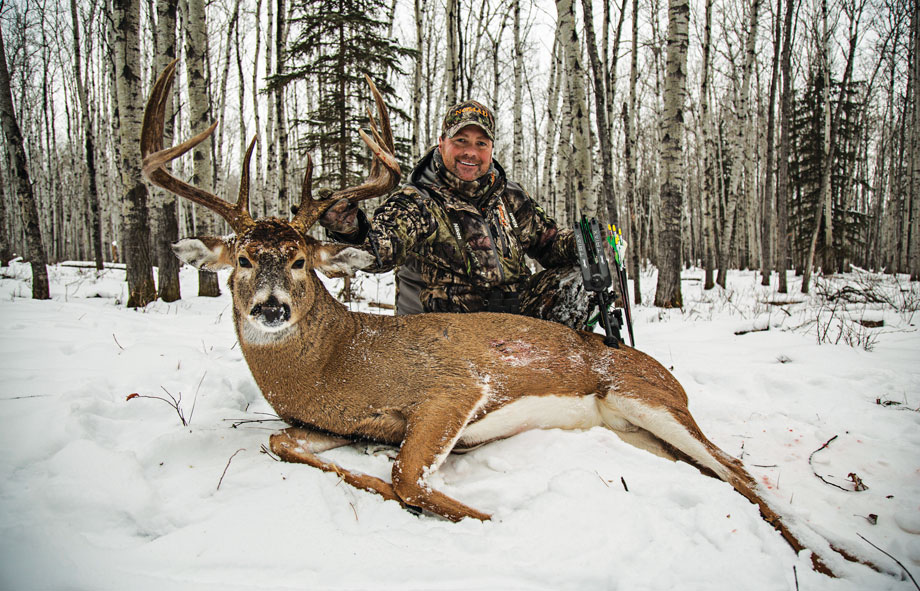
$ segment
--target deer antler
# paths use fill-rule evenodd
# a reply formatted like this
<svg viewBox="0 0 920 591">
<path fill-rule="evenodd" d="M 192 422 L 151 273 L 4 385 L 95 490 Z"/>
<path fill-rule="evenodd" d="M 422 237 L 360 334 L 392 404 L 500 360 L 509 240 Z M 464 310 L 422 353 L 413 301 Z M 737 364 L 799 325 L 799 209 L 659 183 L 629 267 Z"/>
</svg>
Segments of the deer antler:
<svg viewBox="0 0 920 591">
<path fill-rule="evenodd" d="M 372 151 L 374 155 L 370 173 L 365 183 L 334 192 L 328 199 L 316 200 L 312 198 L 310 186 L 312 173 L 312 164 L 309 159 L 303 183 L 301 204 L 291 224 L 303 231 L 308 230 L 331 205 L 343 197 L 354 203 L 386 194 L 397 185 L 401 177 L 401 169 L 395 157 L 395 146 L 386 106 L 381 95 L 370 77 L 364 75 L 375 99 L 379 120 L 379 126 L 369 108 L 368 113 L 373 138 L 363 130 L 359 130 L 359 135 Z"/>
<path fill-rule="evenodd" d="M 152 90 L 145 109 L 141 138 L 142 172 L 147 179 L 155 185 L 210 209 L 225 219 L 234 231 L 238 234 L 256 224 L 248 211 L 249 179 L 249 162 L 256 138 L 251 141 L 243 163 L 238 201 L 234 205 L 205 190 L 189 184 L 175 177 L 165 168 L 165 164 L 184 154 L 208 138 L 217 127 L 216 121 L 204 131 L 174 147 L 163 149 L 163 136 L 165 117 L 165 108 L 174 79 L 178 58 L 167 66 L 157 80 Z"/>
</svg>

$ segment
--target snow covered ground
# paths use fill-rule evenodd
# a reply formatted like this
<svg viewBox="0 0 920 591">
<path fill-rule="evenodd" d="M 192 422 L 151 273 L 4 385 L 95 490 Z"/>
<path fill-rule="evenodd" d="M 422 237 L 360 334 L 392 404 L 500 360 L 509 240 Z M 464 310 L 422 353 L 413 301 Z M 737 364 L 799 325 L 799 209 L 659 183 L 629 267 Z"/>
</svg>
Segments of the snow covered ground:
<svg viewBox="0 0 920 591">
<path fill-rule="evenodd" d="M 607 430 L 528 432 L 451 459 L 433 478 L 434 487 L 494 516 L 493 521 L 451 523 L 429 516 L 418 517 L 313 468 L 276 462 L 260 450 L 278 426 L 249 374 L 231 326 L 229 294 L 215 299 L 190 297 L 174 304 L 155 303 L 140 311 L 125 310 L 124 271 L 51 267 L 53 301 L 30 301 L 29 267 L 16 263 L 2 270 L 0 289 L 0 589 L 227 590 L 323 589 L 824 590 L 915 589 L 900 567 L 865 540 L 886 551 L 920 576 L 920 350 L 918 286 L 880 286 L 902 306 L 807 302 L 800 296 L 779 307 L 774 288 L 761 288 L 755 272 L 731 273 L 728 292 L 702 293 L 699 271 L 684 274 L 685 311 L 636 310 L 637 345 L 672 370 L 687 390 L 694 416 L 712 440 L 747 464 L 770 501 L 805 542 L 822 553 L 841 578 L 834 580 L 812 572 L 807 555 L 796 556 L 753 506 L 727 486 L 682 463 L 672 463 L 626 445 Z M 390 458 L 357 445 L 325 454 L 350 468 L 388 478 Z M 359 284 L 369 301 L 392 301 L 391 279 L 363 276 Z M 828 553 L 826 539 L 889 570 L 881 574 Z M 197 292 L 195 272 L 183 269 L 183 294 Z M 858 319 L 884 321 L 881 328 L 862 328 Z M 643 275 L 643 288 L 652 290 L 655 278 Z M 182 397 L 176 408 L 162 401 Z M 859 481 L 869 489 L 852 492 Z"/>
</svg>

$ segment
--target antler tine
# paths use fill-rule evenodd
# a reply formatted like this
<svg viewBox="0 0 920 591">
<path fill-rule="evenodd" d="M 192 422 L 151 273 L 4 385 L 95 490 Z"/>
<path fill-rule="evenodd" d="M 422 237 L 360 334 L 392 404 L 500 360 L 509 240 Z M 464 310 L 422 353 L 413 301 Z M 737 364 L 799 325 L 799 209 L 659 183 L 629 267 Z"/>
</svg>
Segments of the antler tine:
<svg viewBox="0 0 920 591">
<path fill-rule="evenodd" d="M 290 224 L 303 233 L 306 233 L 319 218 L 335 201 L 333 200 L 315 200 L 312 196 L 312 179 L 313 165 L 311 156 L 307 153 L 306 158 L 305 172 L 301 190 L 301 202 L 294 217 L 291 221 Z"/>
<path fill-rule="evenodd" d="M 385 147 L 389 148 L 390 152 L 395 153 L 395 147 L 387 108 L 382 97 L 371 78 L 365 73 L 365 79 L 371 90 L 375 100 L 378 114 L 380 118 L 381 130 L 385 139 Z M 375 122 L 373 116 L 369 114 L 372 130 L 375 130 Z"/>
<path fill-rule="evenodd" d="M 249 179 L 251 155 L 255 145 L 258 136 L 254 135 L 246 151 L 242 165 L 238 200 L 235 209 L 244 212 L 248 212 L 249 208 Z"/>
<path fill-rule="evenodd" d="M 346 198 L 353 203 L 386 194 L 397 185 L 401 176 L 401 170 L 395 156 L 395 147 L 386 106 L 382 97 L 375 85 L 368 75 L 364 75 L 376 103 L 379 120 L 379 129 L 373 116 L 369 114 L 371 130 L 374 135 L 372 139 L 364 130 L 359 130 L 359 135 L 372 151 L 374 156 L 370 174 L 366 181 L 360 185 L 343 189 L 332 194 L 330 201 Z"/>
<path fill-rule="evenodd" d="M 153 184 L 210 209 L 225 219 L 237 234 L 255 224 L 248 211 L 248 158 L 252 148 L 251 143 L 244 167 L 240 190 L 240 198 L 235 206 L 207 191 L 189 184 L 175 177 L 165 168 L 165 164 L 184 154 L 208 138 L 217 127 L 217 122 L 195 136 L 176 146 L 166 149 L 162 149 L 166 106 L 175 75 L 178 58 L 168 65 L 161 74 L 151 91 L 145 110 L 141 137 L 142 173 Z"/>
</svg>

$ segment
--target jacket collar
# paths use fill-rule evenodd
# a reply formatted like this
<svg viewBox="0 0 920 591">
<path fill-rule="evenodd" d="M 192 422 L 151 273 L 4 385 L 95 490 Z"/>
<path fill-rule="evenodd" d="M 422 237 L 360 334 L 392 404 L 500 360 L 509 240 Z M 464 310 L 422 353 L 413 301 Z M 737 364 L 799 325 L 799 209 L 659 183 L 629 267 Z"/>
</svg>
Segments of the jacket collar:
<svg viewBox="0 0 920 591">
<path fill-rule="evenodd" d="M 505 171 L 494 158 L 488 173 L 473 181 L 464 181 L 446 169 L 437 146 L 433 146 L 419 161 L 410 176 L 411 184 L 429 189 L 440 196 L 445 205 L 453 209 L 463 209 L 481 214 L 504 190 L 506 183 Z"/>
</svg>

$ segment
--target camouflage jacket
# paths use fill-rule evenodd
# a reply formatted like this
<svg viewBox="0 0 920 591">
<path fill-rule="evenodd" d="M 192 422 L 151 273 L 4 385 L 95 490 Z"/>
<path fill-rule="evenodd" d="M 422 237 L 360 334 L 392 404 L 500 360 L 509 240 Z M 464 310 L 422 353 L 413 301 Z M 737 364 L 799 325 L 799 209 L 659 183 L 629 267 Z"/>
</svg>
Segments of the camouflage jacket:
<svg viewBox="0 0 920 591">
<path fill-rule="evenodd" d="M 359 214 L 362 245 L 377 256 L 377 265 L 367 271 L 381 272 L 409 263 L 421 275 L 422 285 L 419 296 L 424 311 L 470 312 L 483 310 L 490 293 L 518 291 L 531 272 L 525 263 L 525 255 L 529 255 L 545 267 L 572 265 L 576 263 L 575 242 L 572 230 L 559 230 L 556 224 L 519 184 L 507 180 L 503 168 L 494 161 L 489 172 L 476 181 L 466 182 L 457 178 L 444 167 L 438 149 L 434 148 L 421 159 L 411 174 L 408 184 L 390 196 L 376 211 L 371 221 Z"/>
</svg>

